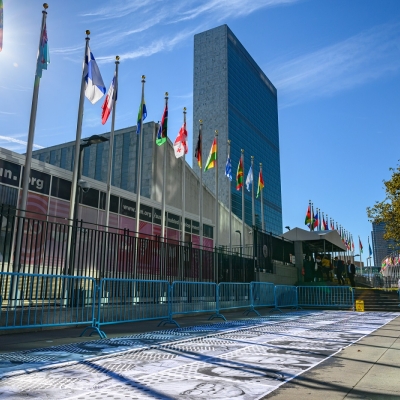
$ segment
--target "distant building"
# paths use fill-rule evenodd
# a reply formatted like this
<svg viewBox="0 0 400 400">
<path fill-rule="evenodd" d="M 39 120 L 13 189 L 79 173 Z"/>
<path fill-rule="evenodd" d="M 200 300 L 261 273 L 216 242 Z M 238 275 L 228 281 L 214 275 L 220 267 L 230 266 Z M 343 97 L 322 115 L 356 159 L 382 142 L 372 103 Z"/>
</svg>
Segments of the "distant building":
<svg viewBox="0 0 400 400">
<path fill-rule="evenodd" d="M 196 146 L 199 120 L 203 120 L 203 161 L 207 158 L 213 139 L 215 129 L 219 131 L 218 137 L 219 199 L 227 206 L 229 190 L 232 196 L 232 212 L 242 219 L 242 195 L 236 189 L 235 178 L 242 147 L 245 151 L 244 174 L 245 180 L 251 163 L 251 156 L 254 156 L 254 167 L 253 174 L 256 194 L 259 171 L 259 164 L 262 163 L 265 186 L 263 197 L 265 230 L 279 235 L 282 234 L 282 211 L 277 95 L 276 89 L 227 25 L 223 25 L 196 35 L 194 39 L 193 133 L 193 150 Z M 245 190 L 245 220 L 248 225 L 252 226 L 252 204 L 251 193 Z M 224 175 L 227 153 L 227 139 L 231 140 L 232 183 Z M 211 170 L 203 174 L 203 180 L 211 191 L 215 192 L 215 177 Z M 259 198 L 255 202 L 256 225 L 261 227 L 261 204 Z M 195 159 L 193 163 L 195 173 L 200 174 Z"/>
<path fill-rule="evenodd" d="M 399 248 L 393 240 L 387 240 L 383 238 L 385 231 L 385 227 L 386 227 L 385 223 L 372 223 L 372 241 L 373 251 L 374 265 L 377 267 L 381 267 L 382 260 L 388 255 L 393 252 L 400 249 Z"/>
<path fill-rule="evenodd" d="M 185 208 L 187 231 L 184 238 L 180 237 L 182 204 L 181 188 L 182 178 L 182 158 L 175 158 L 171 141 L 167 140 L 167 163 L 166 200 L 167 210 L 171 211 L 172 218 L 180 221 L 167 228 L 168 237 L 192 243 L 199 244 L 199 197 L 200 183 L 198 177 L 186 163 L 186 187 Z M 136 208 L 136 176 L 137 142 L 136 126 L 115 130 L 112 179 L 112 193 L 121 193 L 118 199 L 111 196 L 110 212 L 115 213 L 121 212 L 124 204 L 130 201 Z M 145 211 L 148 204 L 154 214 L 160 212 L 162 197 L 162 166 L 164 146 L 156 146 L 154 138 L 159 125 L 154 122 L 148 122 L 143 125 L 143 157 L 141 197 L 143 197 L 141 214 Z M 104 198 L 106 185 L 108 163 L 109 141 L 83 148 L 82 179 L 89 178 L 99 182 L 94 186 L 98 191 L 91 190 L 84 196 L 83 203 L 96 209 L 105 209 Z M 41 161 L 72 172 L 75 142 L 68 142 L 63 144 L 33 151 L 33 159 Z M 215 240 L 215 197 L 208 189 L 203 187 L 204 210 L 203 219 L 203 227 L 204 245 L 212 247 Z M 229 236 L 228 211 L 220 201 L 220 214 L 219 235 L 221 245 L 228 245 Z M 88 222 L 104 224 L 104 214 L 93 210 L 93 217 L 88 210 L 80 214 L 80 218 L 92 219 Z M 146 233 L 153 235 L 160 235 L 159 215 L 154 223 L 148 224 Z M 233 232 L 241 227 L 241 220 L 234 216 L 232 228 Z M 111 213 L 110 224 L 120 227 L 121 218 L 116 219 Z M 232 242 L 235 247 L 240 245 L 238 235 L 232 235 Z M 69 200 L 70 183 L 63 183 L 69 187 L 65 192 L 65 200 Z M 135 227 L 130 220 L 128 228 L 134 231 Z M 110 132 L 100 135 L 108 139 Z M 247 235 L 247 243 L 251 243 L 251 236 Z M 140 233 L 144 228 L 145 224 L 141 224 Z M 88 204 L 92 196 L 93 200 Z M 251 231 L 248 226 L 247 232 Z M 94 192 L 94 196 L 89 195 Z"/>
</svg>

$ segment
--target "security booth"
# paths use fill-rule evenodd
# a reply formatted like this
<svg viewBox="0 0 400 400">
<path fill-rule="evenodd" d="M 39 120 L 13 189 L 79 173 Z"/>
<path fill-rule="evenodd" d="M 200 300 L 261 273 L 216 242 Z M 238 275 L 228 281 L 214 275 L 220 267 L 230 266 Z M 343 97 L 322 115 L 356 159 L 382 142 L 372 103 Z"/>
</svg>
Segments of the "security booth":
<svg viewBox="0 0 400 400">
<path fill-rule="evenodd" d="M 298 277 L 298 283 L 303 282 L 304 280 L 305 272 L 303 268 L 306 260 L 307 263 L 307 257 L 311 257 L 314 255 L 324 255 L 332 261 L 333 257 L 341 254 L 343 258 L 347 250 L 346 246 L 343 242 L 339 234 L 336 230 L 326 231 L 309 231 L 299 228 L 294 228 L 283 234 L 282 237 L 294 242 L 294 251 L 295 261 Z"/>
</svg>

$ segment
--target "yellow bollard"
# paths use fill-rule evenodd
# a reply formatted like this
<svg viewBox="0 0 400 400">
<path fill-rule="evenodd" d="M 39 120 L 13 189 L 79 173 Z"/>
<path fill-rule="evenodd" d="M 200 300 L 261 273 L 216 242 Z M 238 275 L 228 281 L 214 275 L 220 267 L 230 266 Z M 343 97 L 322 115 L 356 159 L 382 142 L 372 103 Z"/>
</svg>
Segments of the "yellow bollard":
<svg viewBox="0 0 400 400">
<path fill-rule="evenodd" d="M 364 312 L 364 301 L 362 300 L 356 300 L 356 311 L 360 312 Z"/>
</svg>

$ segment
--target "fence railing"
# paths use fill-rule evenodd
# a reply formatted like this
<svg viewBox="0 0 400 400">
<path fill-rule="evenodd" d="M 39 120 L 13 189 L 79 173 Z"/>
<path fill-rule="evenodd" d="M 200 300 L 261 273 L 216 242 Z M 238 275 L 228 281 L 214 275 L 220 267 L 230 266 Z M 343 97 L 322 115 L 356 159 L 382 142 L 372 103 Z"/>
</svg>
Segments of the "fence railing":
<svg viewBox="0 0 400 400">
<path fill-rule="evenodd" d="M 97 300 L 96 289 L 96 283 L 94 279 L 85 277 L 16 273 L 0 273 L 0 330 L 24 328 L 50 327 L 74 325 L 93 325 L 95 318 L 95 304 Z"/>
<path fill-rule="evenodd" d="M 293 286 L 283 285 L 276 285 L 274 289 L 275 305 L 275 309 L 280 310 L 283 308 L 298 308 L 297 287 Z"/>
<path fill-rule="evenodd" d="M 298 306 L 305 307 L 339 308 L 354 308 L 354 291 L 352 287 L 348 286 L 330 286 L 314 287 L 301 286 L 297 288 L 298 298 Z"/>
<path fill-rule="evenodd" d="M 94 331 L 103 337 L 107 337 L 101 329 L 103 325 L 150 320 L 161 320 L 160 324 L 171 323 L 180 326 L 174 319 L 179 314 L 211 313 L 209 319 L 218 318 L 226 319 L 220 311 L 245 309 L 245 313 L 254 312 L 259 315 L 256 307 L 270 307 L 281 311 L 285 308 L 313 307 L 334 308 L 354 308 L 354 291 L 349 287 L 297 287 L 258 282 L 244 283 L 222 282 L 218 284 L 211 282 L 192 282 L 176 281 L 171 284 L 165 280 L 144 280 L 104 278 L 99 281 L 89 277 L 15 273 L 0 273 L 0 330 L 45 327 L 57 327 L 73 325 L 88 325 L 82 333 L 89 329 Z"/>
<path fill-rule="evenodd" d="M 92 277 L 98 281 L 103 278 L 120 279 L 129 279 L 204 282 L 250 282 L 257 279 L 256 271 L 274 272 L 274 261 L 290 262 L 289 255 L 294 253 L 293 243 L 255 228 L 253 232 L 257 243 L 241 249 L 234 246 L 231 253 L 227 247 L 217 248 L 203 246 L 190 242 L 182 242 L 168 237 L 163 240 L 159 237 L 145 233 L 88 223 L 83 220 L 71 221 L 65 218 L 28 211 L 21 217 L 18 209 L 0 203 L 1 232 L 0 237 L 0 272 L 15 272 Z"/>
</svg>

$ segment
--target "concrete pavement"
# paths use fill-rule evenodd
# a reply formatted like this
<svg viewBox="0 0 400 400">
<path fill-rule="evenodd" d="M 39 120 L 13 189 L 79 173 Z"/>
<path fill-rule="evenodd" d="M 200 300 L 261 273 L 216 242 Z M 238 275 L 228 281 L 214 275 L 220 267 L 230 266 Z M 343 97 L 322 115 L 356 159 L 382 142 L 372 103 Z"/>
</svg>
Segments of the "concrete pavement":
<svg viewBox="0 0 400 400">
<path fill-rule="evenodd" d="M 297 377 L 262 399 L 286 400 L 295 399 L 320 400 L 362 399 L 375 400 L 400 400 L 400 317 L 397 318 L 370 334 L 351 346 L 344 349 L 310 370 Z"/>
</svg>

